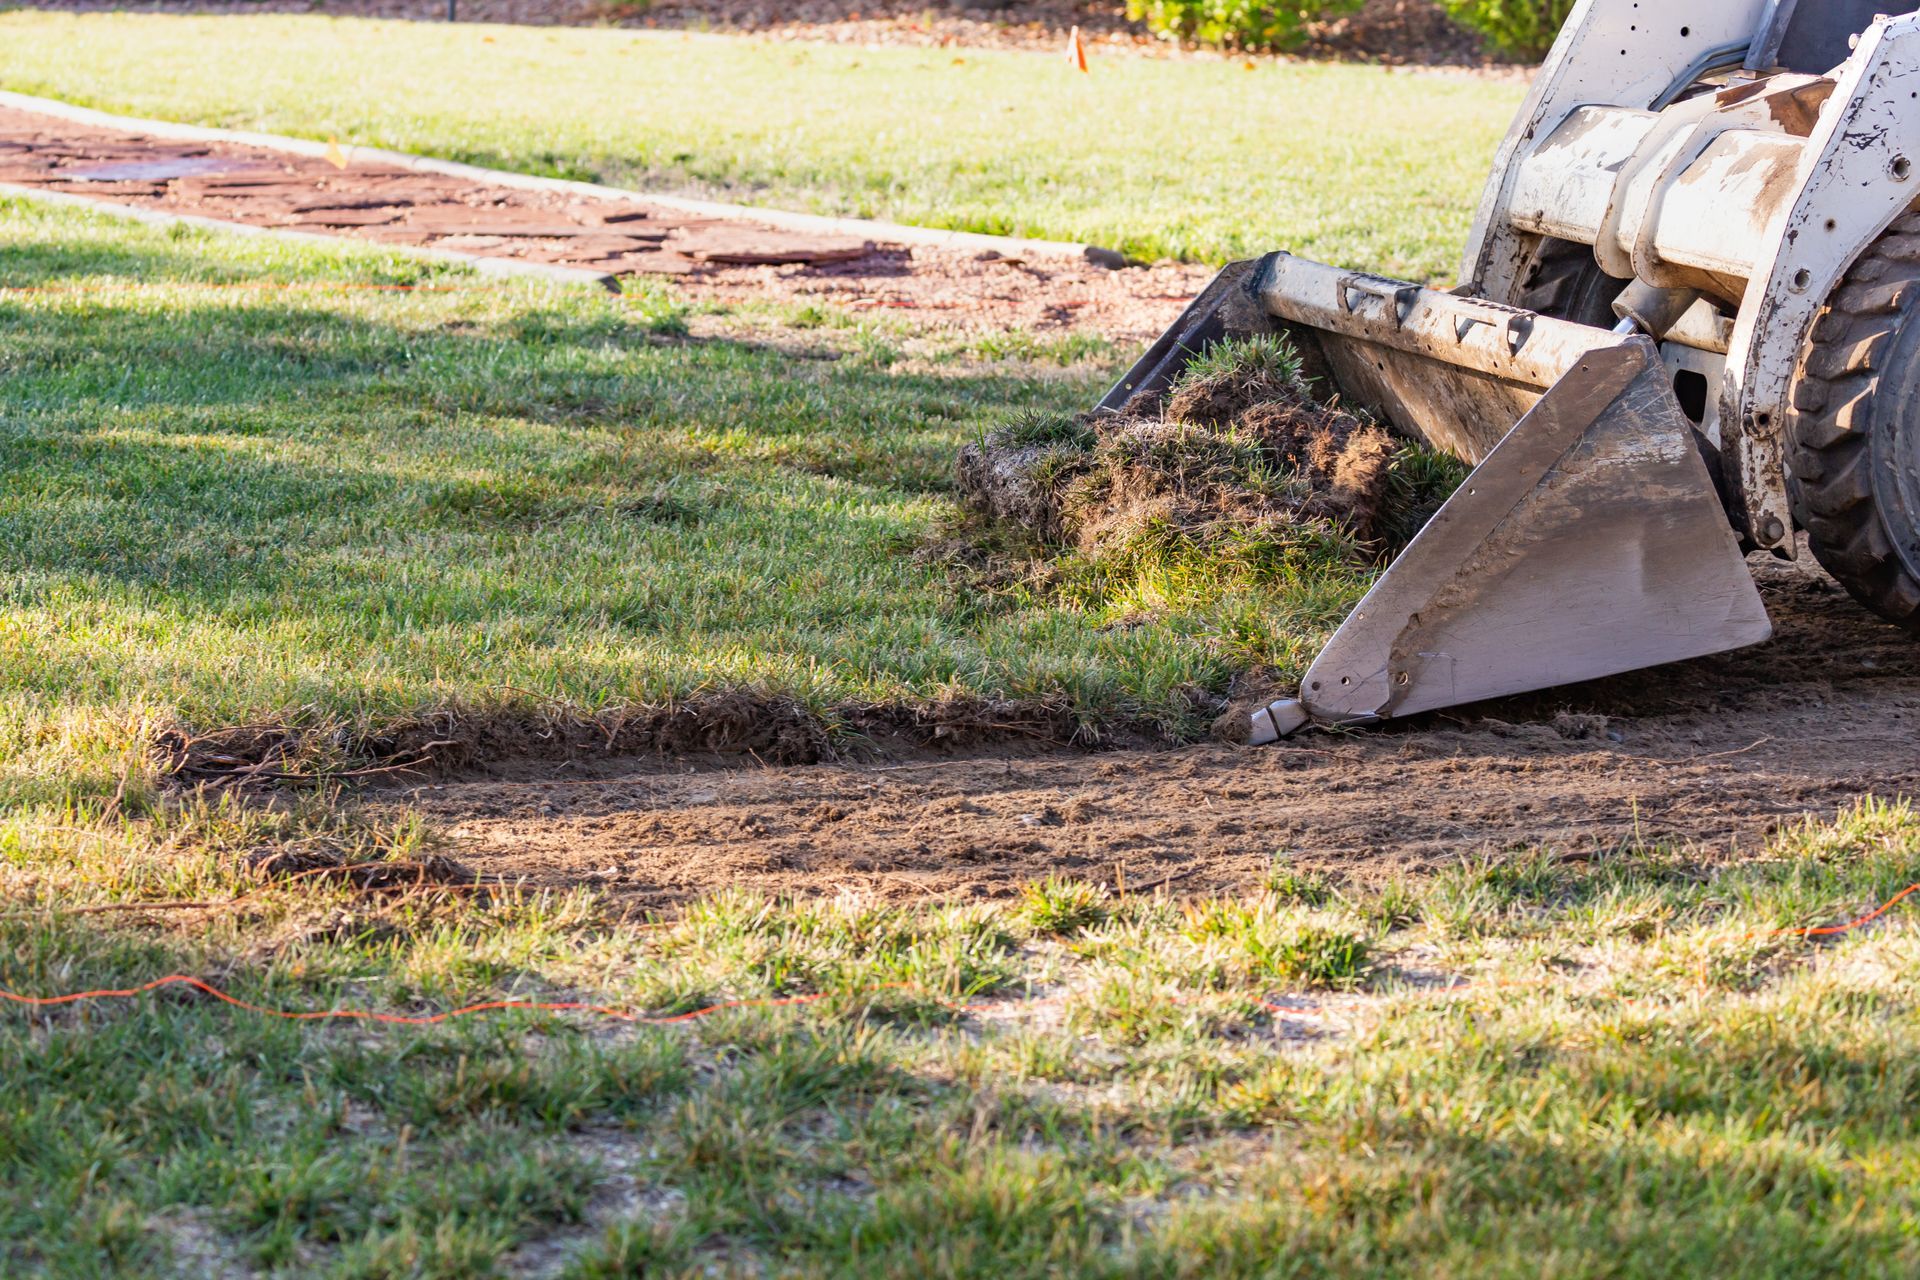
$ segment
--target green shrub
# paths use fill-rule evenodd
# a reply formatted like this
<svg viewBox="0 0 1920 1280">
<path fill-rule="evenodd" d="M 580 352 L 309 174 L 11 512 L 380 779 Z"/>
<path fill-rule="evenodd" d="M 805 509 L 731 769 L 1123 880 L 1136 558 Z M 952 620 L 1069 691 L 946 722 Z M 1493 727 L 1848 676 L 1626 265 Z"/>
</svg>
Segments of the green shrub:
<svg viewBox="0 0 1920 1280">
<path fill-rule="evenodd" d="M 1439 0 L 1453 20 L 1483 35 L 1492 50 L 1536 61 L 1549 51 L 1575 0 Z"/>
<path fill-rule="evenodd" d="M 1201 0 L 1128 0 L 1128 18 L 1145 22 L 1153 32 L 1169 38 L 1215 46 L 1251 50 L 1283 50 L 1297 46 L 1305 38 L 1310 24 L 1359 9 L 1362 0 Z"/>
</svg>

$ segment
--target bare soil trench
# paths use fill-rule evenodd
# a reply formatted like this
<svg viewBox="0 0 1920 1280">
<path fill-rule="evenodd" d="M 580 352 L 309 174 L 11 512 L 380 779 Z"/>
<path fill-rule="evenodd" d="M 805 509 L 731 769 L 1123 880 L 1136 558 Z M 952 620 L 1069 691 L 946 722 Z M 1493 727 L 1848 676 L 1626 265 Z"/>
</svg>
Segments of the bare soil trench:
<svg viewBox="0 0 1920 1280">
<path fill-rule="evenodd" d="M 1212 274 L 1205 266 L 1178 263 L 1113 268 L 1070 258 L 902 244 L 772 227 L 741 219 L 701 216 L 662 204 L 497 185 L 358 159 L 351 148 L 341 149 L 339 162 L 232 143 L 180 141 L 88 125 L 20 109 L 0 108 L 0 182 L 171 213 L 394 245 L 423 247 L 631 276 L 671 276 L 683 292 L 713 301 L 782 300 L 899 314 L 923 328 L 979 332 L 1100 333 L 1120 341 L 1149 342 L 1169 326 Z"/>
<path fill-rule="evenodd" d="M 1571 857 L 1598 856 L 1632 839 L 1704 845 L 1709 855 L 1752 846 L 1782 822 L 1830 813 L 1859 796 L 1906 797 L 1920 792 L 1920 642 L 1868 615 L 1814 567 L 1755 563 L 1779 633 L 1771 644 L 1748 652 L 1420 720 L 1391 730 L 1317 735 L 1265 750 L 1213 745 L 1158 752 L 1060 753 L 1030 758 L 914 758 L 903 764 L 740 769 L 669 763 L 604 777 L 498 778 L 399 786 L 373 793 L 375 803 L 416 806 L 454 839 L 453 855 L 472 870 L 548 887 L 594 882 L 637 908 L 663 907 L 725 887 L 804 895 L 854 893 L 892 900 L 998 898 L 1052 872 L 1178 895 L 1231 891 L 1259 878 L 1280 854 L 1299 866 L 1364 881 L 1431 868 L 1479 850 L 1547 845 Z"/>
</svg>

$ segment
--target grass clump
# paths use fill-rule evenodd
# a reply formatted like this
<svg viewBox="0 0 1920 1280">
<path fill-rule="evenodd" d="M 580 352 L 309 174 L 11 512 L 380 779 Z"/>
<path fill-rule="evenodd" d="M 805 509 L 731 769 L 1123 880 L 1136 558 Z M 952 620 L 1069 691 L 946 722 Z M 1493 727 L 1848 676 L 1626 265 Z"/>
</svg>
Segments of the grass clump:
<svg viewBox="0 0 1920 1280">
<path fill-rule="evenodd" d="M 1166 412 L 1174 420 L 1219 425 L 1256 402 L 1297 394 L 1303 387 L 1303 359 L 1291 341 L 1279 334 L 1256 334 L 1212 343 L 1191 358 L 1173 387 Z"/>
<path fill-rule="evenodd" d="M 1022 888 L 1020 909 L 1023 919 L 1035 933 L 1045 936 L 1070 936 L 1103 921 L 1109 916 L 1109 894 L 1106 887 L 1082 880 L 1050 877 L 1044 881 L 1032 882 Z"/>
<path fill-rule="evenodd" d="M 1369 953 L 1369 944 L 1363 936 L 1350 931 L 1308 924 L 1273 940 L 1260 940 L 1250 945 L 1255 971 L 1278 981 L 1298 983 L 1310 987 L 1349 987 L 1357 985 L 1363 977 Z"/>
<path fill-rule="evenodd" d="M 1080 414 L 1032 410 L 1018 416 L 997 432 L 1005 447 L 1017 449 L 1042 448 L 1057 446 L 1070 451 L 1083 451 L 1093 448 L 1098 442 L 1098 437 Z"/>
<path fill-rule="evenodd" d="M 1227 947 L 1233 971 L 1257 982 L 1276 982 L 1311 987 L 1343 988 L 1357 986 L 1364 977 L 1372 945 L 1366 936 L 1338 923 L 1301 918 L 1273 898 L 1263 898 L 1250 904 L 1212 903 L 1191 913 L 1186 935 L 1197 941 L 1218 941 Z"/>
<path fill-rule="evenodd" d="M 1285 904 L 1310 907 L 1319 907 L 1327 905 L 1338 897 L 1338 891 L 1324 875 L 1312 872 L 1305 872 L 1283 864 L 1277 866 L 1267 876 L 1264 887 L 1267 893 L 1277 901 Z"/>
</svg>

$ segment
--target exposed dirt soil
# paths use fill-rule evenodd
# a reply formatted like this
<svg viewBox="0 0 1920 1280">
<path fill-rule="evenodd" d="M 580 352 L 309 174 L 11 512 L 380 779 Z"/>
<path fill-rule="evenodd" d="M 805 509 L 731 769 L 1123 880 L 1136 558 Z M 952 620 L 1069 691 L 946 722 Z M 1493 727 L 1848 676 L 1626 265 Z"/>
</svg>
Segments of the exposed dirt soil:
<svg viewBox="0 0 1920 1280">
<path fill-rule="evenodd" d="M 1081 333 L 1104 335 L 1122 347 L 1150 343 L 1168 329 L 1214 274 L 1213 267 L 1167 262 L 1113 269 L 1055 258 L 1018 259 L 921 247 L 909 249 L 882 247 L 858 260 L 812 266 L 721 267 L 682 278 L 681 287 L 721 302 L 736 303 L 758 299 L 817 304 L 905 316 L 922 330 L 952 330 L 978 334 L 1024 332 L 1045 336 Z"/>
<path fill-rule="evenodd" d="M 842 706 L 828 719 L 790 697 L 738 689 L 705 692 L 670 703 L 613 707 L 594 715 L 450 709 L 367 734 L 323 722 L 253 724 L 195 732 L 179 725 L 161 730 L 151 742 L 151 761 L 177 787 L 268 789 L 281 785 L 362 779 L 465 776 L 546 777 L 568 770 L 630 768 L 635 758 L 690 760 L 714 764 L 745 758 L 764 768 L 989 748 L 1003 753 L 1173 745 L 1175 739 L 1148 723 L 1083 724 L 1065 698 L 1012 700 L 957 696 L 914 703 Z M 1220 712 L 1225 703 L 1196 690 L 1195 711 Z M 371 762 L 356 768 L 323 767 L 343 761 Z"/>
<path fill-rule="evenodd" d="M 0 182 L 176 213 L 390 244 L 434 247 L 476 255 L 587 268 L 617 275 L 668 275 L 692 295 L 721 301 L 786 300 L 907 314 L 922 328 L 977 332 L 1100 333 L 1121 341 L 1149 341 L 1170 325 L 1211 274 L 1207 267 L 1184 264 L 1113 268 L 1082 260 L 908 246 L 695 215 L 642 200 L 595 199 L 476 182 L 356 160 L 350 148 L 341 152 L 341 162 L 225 143 L 181 142 L 79 124 L 26 111 L 0 108 Z"/>
<path fill-rule="evenodd" d="M 797 894 L 863 893 L 896 900 L 997 897 L 1055 871 L 1180 894 L 1235 890 L 1261 875 L 1277 852 L 1299 865 L 1366 880 L 1435 866 L 1476 850 L 1546 843 L 1571 857 L 1596 856 L 1628 839 L 1748 845 L 1802 814 L 1828 814 L 1858 795 L 1912 796 L 1920 789 L 1920 642 L 1872 618 L 1815 568 L 1755 562 L 1779 634 L 1771 644 L 1748 652 L 1420 720 L 1392 730 L 1310 736 L 1279 747 L 1051 754 L 1023 759 L 918 754 L 898 764 L 733 769 L 678 763 L 602 776 L 526 775 L 393 786 L 375 793 L 376 802 L 417 805 L 454 838 L 450 854 L 478 874 L 521 876 L 535 886 L 598 882 L 637 908 L 662 907 L 726 886 Z"/>
<path fill-rule="evenodd" d="M 1157 37 L 1126 17 L 1125 4 L 1100 0 L 745 0 L 456 0 L 460 21 L 534 25 L 617 26 L 751 33 L 775 39 L 871 45 L 951 46 L 1061 50 L 1067 32 L 1076 25 L 1097 52 L 1165 57 L 1241 57 L 1235 54 L 1185 49 Z M 1442 66 L 1505 74 L 1513 68 L 1488 57 L 1475 37 L 1447 19 L 1432 0 L 1369 0 L 1358 12 L 1320 24 L 1300 54 L 1309 57 L 1383 62 L 1390 65 Z M 434 22 L 446 20 L 446 0 L 42 0 L 24 7 L 49 10 L 202 13 L 290 12 Z"/>
</svg>

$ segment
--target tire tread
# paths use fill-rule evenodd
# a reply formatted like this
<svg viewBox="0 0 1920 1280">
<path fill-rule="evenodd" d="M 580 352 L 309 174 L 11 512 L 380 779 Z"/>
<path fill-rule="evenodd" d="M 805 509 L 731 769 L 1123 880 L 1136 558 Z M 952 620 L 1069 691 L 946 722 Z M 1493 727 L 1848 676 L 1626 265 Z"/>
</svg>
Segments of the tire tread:
<svg viewBox="0 0 1920 1280">
<path fill-rule="evenodd" d="M 1901 219 L 1856 263 L 1813 327 L 1796 377 L 1787 461 L 1795 516 L 1806 530 L 1816 559 L 1863 605 L 1907 629 L 1920 634 L 1920 585 L 1897 554 L 1874 493 L 1870 441 L 1879 380 L 1920 295 L 1920 215 L 1910 214 Z"/>
</svg>

